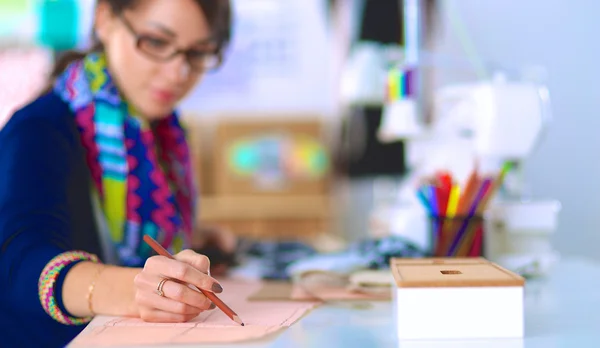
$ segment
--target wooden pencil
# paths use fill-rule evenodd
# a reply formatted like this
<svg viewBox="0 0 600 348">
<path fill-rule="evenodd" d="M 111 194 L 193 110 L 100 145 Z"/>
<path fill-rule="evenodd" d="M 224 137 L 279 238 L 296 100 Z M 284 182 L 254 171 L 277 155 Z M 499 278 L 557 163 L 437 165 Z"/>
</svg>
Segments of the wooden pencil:
<svg viewBox="0 0 600 348">
<path fill-rule="evenodd" d="M 478 189 L 474 199 L 466 217 L 457 231 L 450 246 L 449 253 L 450 255 L 454 255 L 455 252 L 459 250 L 461 242 L 464 243 L 465 235 L 468 229 L 469 225 L 472 221 L 483 198 L 489 189 L 492 183 L 492 179 L 485 179 L 481 185 Z"/>
<path fill-rule="evenodd" d="M 510 165 L 504 165 L 502 169 L 497 177 L 493 182 L 490 188 L 486 194 L 482 203 L 478 208 L 477 214 L 482 214 L 485 210 L 490 200 L 496 193 L 502 185 L 504 181 L 505 177 L 507 173 L 510 169 Z"/>
<path fill-rule="evenodd" d="M 463 257 L 469 254 L 475 240 L 476 234 L 479 233 L 481 225 L 483 224 L 483 219 L 482 215 L 486 208 L 493 193 L 493 187 L 497 180 L 492 180 L 490 184 L 486 188 L 482 198 L 479 202 L 477 206 L 475 214 L 470 219 L 469 224 L 469 228 L 465 232 L 462 244 L 459 248 L 458 255 Z M 483 175 L 483 177 L 489 178 L 492 175 Z M 483 186 L 483 181 L 481 183 Z"/>
<path fill-rule="evenodd" d="M 192 285 L 195 290 L 199 291 L 207 297 L 211 301 L 220 309 L 231 319 L 235 322 L 244 327 L 244 324 L 238 315 L 211 291 L 206 290 L 197 288 L 196 286 Z M 171 259 L 175 259 L 168 251 L 161 246 L 158 242 L 148 235 L 144 235 L 143 240 L 156 252 L 160 255 L 167 257 Z"/>
<path fill-rule="evenodd" d="M 470 174 L 467 180 L 464 191 L 460 195 L 455 214 L 455 217 L 451 221 L 450 225 L 444 232 L 444 237 L 443 256 L 450 256 L 450 250 L 452 243 L 457 236 L 461 225 L 469 218 L 468 216 L 469 208 L 476 197 L 478 188 L 481 184 L 481 179 L 479 176 L 477 166 L 476 166 Z"/>
</svg>

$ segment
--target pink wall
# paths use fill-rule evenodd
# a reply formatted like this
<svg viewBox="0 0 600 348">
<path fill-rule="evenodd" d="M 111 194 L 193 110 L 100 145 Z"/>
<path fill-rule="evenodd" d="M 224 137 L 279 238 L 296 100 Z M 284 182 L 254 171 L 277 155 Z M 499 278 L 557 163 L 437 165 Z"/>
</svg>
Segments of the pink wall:
<svg viewBox="0 0 600 348">
<path fill-rule="evenodd" d="M 36 48 L 20 48 L 8 49 L 0 50 L 0 129 L 15 111 L 37 96 L 41 88 L 45 86 L 48 73 L 52 63 L 52 56 L 48 51 Z"/>
</svg>

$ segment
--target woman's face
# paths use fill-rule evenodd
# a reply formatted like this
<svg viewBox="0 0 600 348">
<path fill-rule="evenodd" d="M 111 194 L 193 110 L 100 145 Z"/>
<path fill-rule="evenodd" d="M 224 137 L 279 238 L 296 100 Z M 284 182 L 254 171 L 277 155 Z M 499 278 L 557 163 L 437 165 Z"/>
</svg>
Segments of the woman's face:
<svg viewBox="0 0 600 348">
<path fill-rule="evenodd" d="M 96 32 L 104 46 L 110 71 L 118 87 L 129 103 L 137 109 L 141 116 L 149 120 L 155 120 L 169 115 L 181 99 L 195 86 L 203 72 L 198 62 L 203 61 L 203 57 L 214 50 L 214 45 L 207 43 L 211 33 L 205 16 L 195 0 L 141 0 L 134 8 L 126 10 L 120 15 L 114 15 L 108 6 L 101 2 L 96 14 Z M 188 58 L 184 54 L 172 55 L 178 51 L 189 51 Z"/>
</svg>

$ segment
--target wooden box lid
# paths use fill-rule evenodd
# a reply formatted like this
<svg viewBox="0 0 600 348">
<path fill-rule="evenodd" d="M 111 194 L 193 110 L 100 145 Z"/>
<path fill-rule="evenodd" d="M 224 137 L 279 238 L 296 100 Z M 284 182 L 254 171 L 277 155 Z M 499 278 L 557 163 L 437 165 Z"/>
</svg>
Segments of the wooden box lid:
<svg viewBox="0 0 600 348">
<path fill-rule="evenodd" d="M 413 259 L 401 259 L 393 258 L 390 263 L 393 276 L 398 287 L 489 287 L 516 286 L 522 286 L 526 283 L 524 278 L 485 259 L 481 258 L 435 258 Z"/>
</svg>

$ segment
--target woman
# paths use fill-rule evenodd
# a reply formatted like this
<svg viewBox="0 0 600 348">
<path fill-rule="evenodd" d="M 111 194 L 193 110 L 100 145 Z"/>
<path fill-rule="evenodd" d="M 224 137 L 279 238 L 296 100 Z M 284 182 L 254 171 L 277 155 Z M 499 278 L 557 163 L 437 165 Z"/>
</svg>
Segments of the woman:
<svg viewBox="0 0 600 348">
<path fill-rule="evenodd" d="M 152 322 L 183 322 L 215 307 L 202 294 L 180 284 L 177 280 L 219 293 L 223 287 L 209 275 L 209 259 L 186 248 L 193 229 L 194 190 L 188 149 L 181 126 L 173 111 L 175 106 L 196 84 L 204 72 L 217 67 L 230 36 L 230 6 L 228 0 L 98 0 L 95 16 L 95 35 L 97 42 L 92 52 L 60 65 L 50 91 L 15 113 L 0 133 L 0 346 L 59 347 L 72 340 L 95 314 L 138 317 Z M 176 255 L 176 261 L 153 255 L 141 239 L 147 233 Z"/>
</svg>

